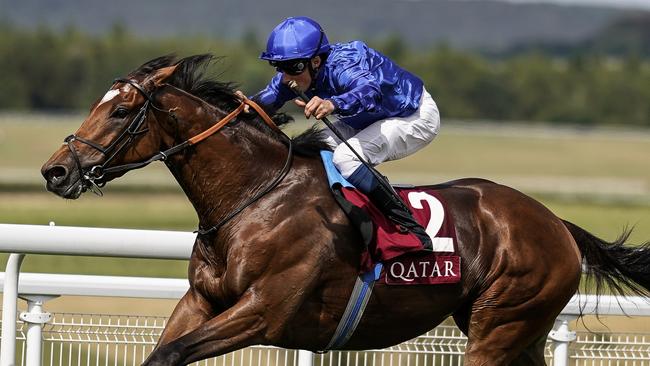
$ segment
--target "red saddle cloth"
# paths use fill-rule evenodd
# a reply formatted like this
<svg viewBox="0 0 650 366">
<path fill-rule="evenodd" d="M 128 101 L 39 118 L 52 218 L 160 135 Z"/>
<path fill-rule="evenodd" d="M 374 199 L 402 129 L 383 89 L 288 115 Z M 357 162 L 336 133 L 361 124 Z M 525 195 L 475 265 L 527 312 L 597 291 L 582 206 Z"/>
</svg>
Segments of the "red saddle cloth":
<svg viewBox="0 0 650 366">
<path fill-rule="evenodd" d="M 384 216 L 382 212 L 362 193 L 355 188 L 338 186 L 339 191 L 348 202 L 359 208 L 369 216 L 372 222 L 372 237 L 368 243 L 368 250 L 362 255 L 362 271 L 368 271 L 378 262 L 382 262 L 384 267 L 381 279 L 383 283 L 399 285 L 453 283 L 460 281 L 460 258 L 457 254 L 455 229 L 452 216 L 448 214 L 443 198 L 433 187 L 428 186 L 396 189 L 403 201 L 409 206 L 414 217 L 424 228 L 432 239 L 433 251 L 423 251 L 421 241 L 413 234 L 400 232 L 395 224 Z"/>
</svg>

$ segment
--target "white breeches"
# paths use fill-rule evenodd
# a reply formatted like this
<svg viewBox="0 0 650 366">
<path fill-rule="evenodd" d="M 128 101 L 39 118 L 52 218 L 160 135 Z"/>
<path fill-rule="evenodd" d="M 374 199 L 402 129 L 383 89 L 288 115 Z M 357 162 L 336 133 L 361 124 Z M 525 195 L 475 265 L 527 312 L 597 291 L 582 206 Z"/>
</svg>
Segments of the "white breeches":
<svg viewBox="0 0 650 366">
<path fill-rule="evenodd" d="M 374 166 L 386 161 L 396 160 L 410 155 L 428 145 L 437 136 L 440 126 L 440 118 L 437 106 L 429 93 L 424 88 L 419 107 L 412 115 L 405 117 L 393 117 L 377 121 L 362 130 L 357 130 L 342 122 L 338 121 L 334 122 L 334 126 L 338 131 L 359 154 L 368 162 Z M 344 144 L 335 135 L 328 127 L 321 131 L 327 136 L 326 141 L 334 149 L 333 162 L 346 179 L 362 164 L 353 152 Z"/>
</svg>

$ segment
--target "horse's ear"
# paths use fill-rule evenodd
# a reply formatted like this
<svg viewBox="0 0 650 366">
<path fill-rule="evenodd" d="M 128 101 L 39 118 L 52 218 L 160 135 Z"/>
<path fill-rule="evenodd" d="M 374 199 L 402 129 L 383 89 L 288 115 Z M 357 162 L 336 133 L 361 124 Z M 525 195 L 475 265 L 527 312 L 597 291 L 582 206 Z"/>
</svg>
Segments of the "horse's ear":
<svg viewBox="0 0 650 366">
<path fill-rule="evenodd" d="M 174 66 L 164 67 L 157 70 L 149 77 L 145 84 L 151 84 L 155 87 L 159 86 L 166 82 L 174 73 L 178 65 L 172 65 Z"/>
</svg>

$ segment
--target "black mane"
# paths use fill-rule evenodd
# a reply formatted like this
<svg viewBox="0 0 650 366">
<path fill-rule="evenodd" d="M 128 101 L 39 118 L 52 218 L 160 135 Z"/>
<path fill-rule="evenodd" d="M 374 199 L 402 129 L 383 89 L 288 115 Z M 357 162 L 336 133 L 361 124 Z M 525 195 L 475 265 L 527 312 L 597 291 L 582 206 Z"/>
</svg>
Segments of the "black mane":
<svg viewBox="0 0 650 366">
<path fill-rule="evenodd" d="M 230 111 L 240 106 L 240 100 L 235 94 L 236 83 L 228 82 L 223 82 L 207 75 L 207 67 L 217 59 L 212 54 L 202 54 L 187 57 L 179 60 L 173 55 L 167 55 L 150 60 L 128 75 L 132 78 L 144 78 L 156 70 L 173 65 L 178 65 L 176 70 L 167 83 L 200 98 L 209 103 L 223 110 Z M 308 156 L 317 156 L 321 150 L 327 150 L 331 149 L 324 140 L 318 129 L 311 127 L 299 135 L 292 138 L 294 148 L 297 154 Z M 241 119 L 270 134 L 275 133 L 258 118 L 256 113 L 242 114 Z M 276 113 L 270 118 L 279 126 L 285 125 L 293 121 L 292 117 L 284 113 Z"/>
</svg>

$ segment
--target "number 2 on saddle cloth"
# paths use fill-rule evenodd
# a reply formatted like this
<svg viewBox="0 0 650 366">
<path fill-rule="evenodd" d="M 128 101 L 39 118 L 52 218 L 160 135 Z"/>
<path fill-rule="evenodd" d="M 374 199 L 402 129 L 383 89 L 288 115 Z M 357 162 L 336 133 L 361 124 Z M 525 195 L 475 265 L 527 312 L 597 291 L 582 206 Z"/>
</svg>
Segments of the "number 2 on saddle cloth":
<svg viewBox="0 0 650 366">
<path fill-rule="evenodd" d="M 394 223 L 388 219 L 370 201 L 364 194 L 342 177 L 332 162 L 332 152 L 322 150 L 321 155 L 331 189 L 335 198 L 350 220 L 359 229 L 365 248 L 361 260 L 361 272 L 368 272 L 378 263 L 383 263 L 383 268 L 380 281 L 390 285 L 406 285 L 455 283 L 461 280 L 460 258 L 457 254 L 457 240 L 452 216 L 448 215 L 442 199 L 432 186 L 414 187 L 396 187 L 397 193 L 410 208 L 414 218 L 424 227 L 433 244 L 433 252 L 421 251 L 421 242 L 413 233 L 401 233 Z"/>
</svg>

